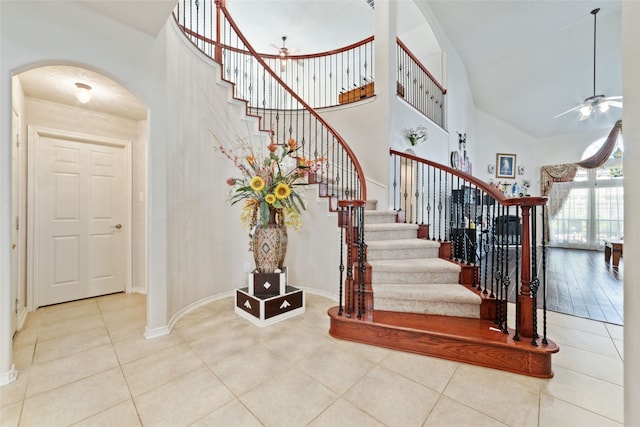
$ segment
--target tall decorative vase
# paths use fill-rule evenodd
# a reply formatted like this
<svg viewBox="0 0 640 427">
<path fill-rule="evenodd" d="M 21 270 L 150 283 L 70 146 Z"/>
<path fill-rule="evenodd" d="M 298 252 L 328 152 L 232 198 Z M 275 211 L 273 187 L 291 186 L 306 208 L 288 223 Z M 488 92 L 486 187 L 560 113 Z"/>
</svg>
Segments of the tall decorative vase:
<svg viewBox="0 0 640 427">
<path fill-rule="evenodd" d="M 261 273 L 272 273 L 278 268 L 283 267 L 286 254 L 288 239 L 286 227 L 281 222 L 276 220 L 276 214 L 278 213 L 276 209 L 272 209 L 270 212 L 269 224 L 264 228 L 260 223 L 255 229 L 252 239 L 252 249 L 257 271 Z"/>
</svg>

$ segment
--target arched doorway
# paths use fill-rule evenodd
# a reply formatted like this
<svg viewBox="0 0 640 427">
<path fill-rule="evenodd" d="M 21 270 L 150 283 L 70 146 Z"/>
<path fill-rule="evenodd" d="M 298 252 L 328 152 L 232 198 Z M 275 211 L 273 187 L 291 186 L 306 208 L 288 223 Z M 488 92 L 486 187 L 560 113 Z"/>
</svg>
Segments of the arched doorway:
<svg viewBox="0 0 640 427">
<path fill-rule="evenodd" d="M 147 116 L 146 107 L 124 87 L 106 75 L 80 66 L 70 65 L 47 65 L 24 71 L 12 77 L 13 134 L 17 142 L 12 147 L 12 208 L 15 234 L 12 238 L 12 263 L 16 268 L 11 282 L 17 310 L 14 329 L 19 328 L 27 312 L 43 305 L 118 291 L 146 292 L 145 261 L 145 227 Z M 48 274 L 53 280 L 55 290 L 69 289 L 78 281 L 75 292 L 63 292 L 55 298 L 42 298 L 42 278 Z M 78 98 L 78 86 L 90 86 L 91 99 L 87 102 Z M 110 286 L 95 285 L 108 280 L 115 282 Z M 112 268 L 123 269 L 112 279 Z M 93 282 L 87 286 L 87 276 Z"/>
</svg>

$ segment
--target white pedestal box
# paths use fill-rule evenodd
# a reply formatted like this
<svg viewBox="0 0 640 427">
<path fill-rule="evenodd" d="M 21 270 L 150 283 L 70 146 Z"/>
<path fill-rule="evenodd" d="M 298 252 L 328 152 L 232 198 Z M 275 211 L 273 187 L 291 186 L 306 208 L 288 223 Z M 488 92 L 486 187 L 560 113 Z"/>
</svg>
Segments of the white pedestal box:
<svg viewBox="0 0 640 427">
<path fill-rule="evenodd" d="M 295 316 L 305 312 L 305 299 L 303 290 L 287 285 L 287 272 L 286 267 L 280 273 L 263 273 L 253 272 L 248 274 L 248 287 L 236 289 L 234 309 L 236 313 L 260 327 L 264 327 Z"/>
</svg>

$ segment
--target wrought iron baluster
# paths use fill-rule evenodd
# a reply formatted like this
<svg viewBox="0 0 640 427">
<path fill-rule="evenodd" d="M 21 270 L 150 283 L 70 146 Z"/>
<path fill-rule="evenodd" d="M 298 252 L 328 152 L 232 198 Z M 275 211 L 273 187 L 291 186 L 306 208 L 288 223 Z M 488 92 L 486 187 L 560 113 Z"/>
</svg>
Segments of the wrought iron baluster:
<svg viewBox="0 0 640 427">
<path fill-rule="evenodd" d="M 542 209 L 542 275 L 543 297 L 543 334 L 542 343 L 546 345 L 548 344 L 547 335 L 547 303 L 546 290 L 547 286 L 546 279 L 546 227 L 544 222 L 546 217 L 545 212 L 546 206 L 543 204 Z M 537 221 L 537 217 L 535 214 L 535 208 L 533 218 Z"/>
</svg>

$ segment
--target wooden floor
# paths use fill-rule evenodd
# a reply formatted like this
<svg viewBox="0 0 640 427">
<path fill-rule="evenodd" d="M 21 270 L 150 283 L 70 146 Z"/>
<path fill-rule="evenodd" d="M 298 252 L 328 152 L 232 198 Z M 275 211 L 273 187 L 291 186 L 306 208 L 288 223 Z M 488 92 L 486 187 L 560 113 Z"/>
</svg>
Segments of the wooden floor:
<svg viewBox="0 0 640 427">
<path fill-rule="evenodd" d="M 597 251 L 555 248 L 547 248 L 546 266 L 547 270 L 547 309 L 553 311 L 616 324 L 623 325 L 623 280 L 624 262 L 621 257 L 619 268 L 615 268 L 605 262 L 603 252 Z M 515 256 L 511 256 L 511 269 L 510 276 L 514 278 Z M 515 287 L 511 287 L 509 301 L 515 301 Z M 542 283 L 538 297 L 539 308 L 542 306 Z M 541 265 L 542 256 L 538 254 L 538 264 Z"/>
</svg>

